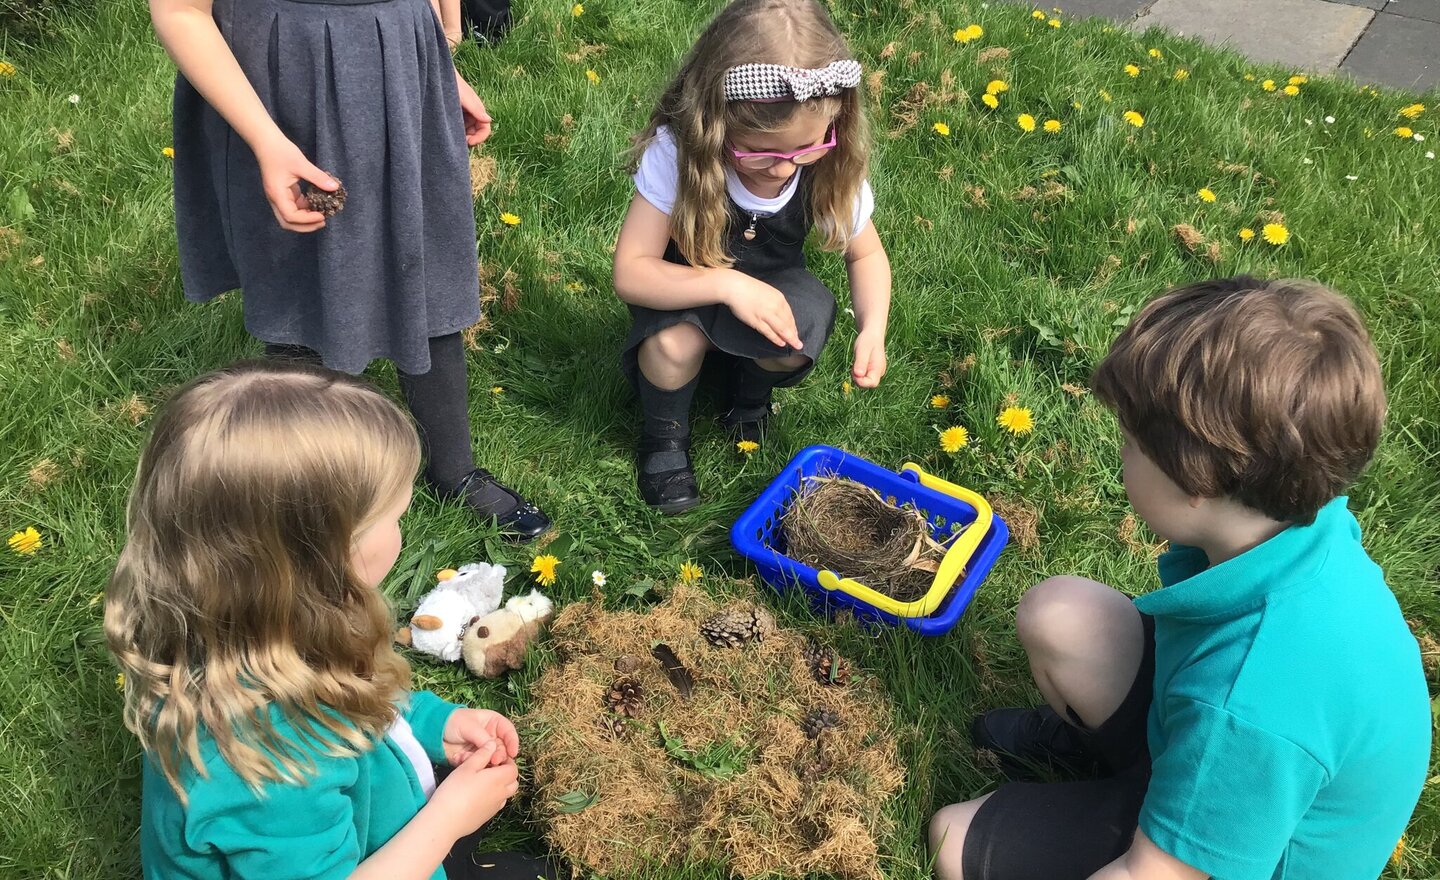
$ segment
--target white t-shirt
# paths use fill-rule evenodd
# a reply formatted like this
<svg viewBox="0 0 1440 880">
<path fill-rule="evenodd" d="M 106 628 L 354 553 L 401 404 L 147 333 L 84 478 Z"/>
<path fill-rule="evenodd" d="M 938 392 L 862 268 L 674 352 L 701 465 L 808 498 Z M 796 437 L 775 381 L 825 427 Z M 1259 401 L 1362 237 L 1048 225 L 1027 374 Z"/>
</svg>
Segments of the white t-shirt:
<svg viewBox="0 0 1440 880">
<path fill-rule="evenodd" d="M 634 180 L 639 194 L 660 211 L 668 215 L 672 212 L 678 186 L 677 148 L 667 126 L 661 126 L 642 155 Z M 763 217 L 769 217 L 783 209 L 797 192 L 803 167 L 799 168 L 774 199 L 761 198 L 748 190 L 730 165 L 725 163 L 727 190 L 730 197 L 742 210 Z M 867 179 L 862 184 L 856 203 L 852 235 L 859 235 L 869 221 L 874 208 L 874 195 Z"/>
<path fill-rule="evenodd" d="M 423 792 L 427 800 L 433 793 L 437 784 L 433 765 L 405 717 L 398 714 L 386 731 L 386 735 L 395 742 L 413 766 Z"/>
</svg>

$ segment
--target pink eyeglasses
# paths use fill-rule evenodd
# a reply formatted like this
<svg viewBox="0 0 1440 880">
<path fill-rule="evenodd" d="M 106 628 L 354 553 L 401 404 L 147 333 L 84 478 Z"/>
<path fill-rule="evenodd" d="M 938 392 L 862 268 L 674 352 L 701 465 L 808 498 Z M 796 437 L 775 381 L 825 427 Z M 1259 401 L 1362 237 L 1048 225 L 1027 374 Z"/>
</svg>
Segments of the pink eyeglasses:
<svg viewBox="0 0 1440 880">
<path fill-rule="evenodd" d="M 826 142 L 789 152 L 750 152 L 731 149 L 731 153 L 739 166 L 752 170 L 761 170 L 769 168 L 781 161 L 788 161 L 801 166 L 812 164 L 820 160 L 824 155 L 837 146 L 837 138 L 835 126 L 829 127 Z"/>
</svg>

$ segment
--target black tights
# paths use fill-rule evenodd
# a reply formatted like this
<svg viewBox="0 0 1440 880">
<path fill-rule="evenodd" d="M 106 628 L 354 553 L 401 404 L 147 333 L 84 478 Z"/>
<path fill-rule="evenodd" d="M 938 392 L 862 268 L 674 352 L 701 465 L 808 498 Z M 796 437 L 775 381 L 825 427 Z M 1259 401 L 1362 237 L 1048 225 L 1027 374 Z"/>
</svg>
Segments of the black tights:
<svg viewBox="0 0 1440 880">
<path fill-rule="evenodd" d="M 429 339 L 430 371 L 423 374 L 398 373 L 402 395 L 417 425 L 425 458 L 427 481 L 442 491 L 453 491 L 475 468 L 469 424 L 465 353 L 460 333 L 456 333 Z M 321 356 L 314 350 L 301 345 L 266 343 L 265 357 L 321 365 Z"/>
</svg>

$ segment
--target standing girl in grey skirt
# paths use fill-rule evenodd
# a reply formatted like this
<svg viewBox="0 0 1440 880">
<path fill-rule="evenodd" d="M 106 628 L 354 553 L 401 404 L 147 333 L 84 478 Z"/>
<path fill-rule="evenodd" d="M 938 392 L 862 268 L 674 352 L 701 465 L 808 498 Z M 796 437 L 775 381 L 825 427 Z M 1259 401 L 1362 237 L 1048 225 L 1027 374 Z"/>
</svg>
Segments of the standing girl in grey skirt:
<svg viewBox="0 0 1440 880">
<path fill-rule="evenodd" d="M 174 95 L 175 208 L 185 298 L 199 303 L 242 287 L 246 329 L 266 344 L 266 355 L 314 362 L 355 374 L 377 358 L 391 359 L 424 444 L 427 480 L 440 495 L 460 500 L 514 538 L 531 539 L 549 529 L 548 518 L 474 462 L 469 427 L 465 353 L 459 331 L 480 319 L 475 227 L 466 148 L 486 140 L 492 123 L 481 100 L 454 68 L 434 0 L 150 0 L 154 29 L 179 68 Z"/>
<path fill-rule="evenodd" d="M 629 306 L 633 322 L 621 362 L 638 393 L 643 420 L 637 458 L 638 486 L 646 502 L 664 514 L 696 506 L 701 501 L 689 458 L 691 403 L 707 353 L 722 352 L 731 367 L 730 400 L 723 420 L 737 444 L 759 442 L 771 411 L 772 389 L 797 383 L 811 370 L 834 326 L 836 298 L 806 267 L 803 242 L 814 226 L 825 250 L 844 252 L 858 331 L 852 369 L 855 385 L 875 388 L 886 370 L 885 340 L 891 281 L 888 259 L 870 217 L 874 202 L 867 179 L 868 135 L 859 92 L 860 68 L 825 11 L 815 0 L 735 0 L 709 24 L 663 95 L 637 147 L 636 190 L 617 242 L 613 280 L 618 295 Z"/>
</svg>

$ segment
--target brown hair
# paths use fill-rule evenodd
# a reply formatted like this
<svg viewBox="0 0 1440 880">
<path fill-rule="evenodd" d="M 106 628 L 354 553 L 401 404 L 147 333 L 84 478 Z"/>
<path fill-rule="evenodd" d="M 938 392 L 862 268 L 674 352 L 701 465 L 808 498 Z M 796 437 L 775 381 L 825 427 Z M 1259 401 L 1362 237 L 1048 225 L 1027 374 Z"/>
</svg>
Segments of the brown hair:
<svg viewBox="0 0 1440 880">
<path fill-rule="evenodd" d="M 1267 281 L 1241 276 L 1173 288 L 1147 305 L 1123 330 L 1093 376 L 1093 389 L 1149 458 L 1185 492 L 1198 497 L 1228 497 L 1278 520 L 1309 524 L 1318 510 L 1358 477 L 1377 447 L 1386 406 L 1379 361 L 1361 317 L 1347 299 L 1315 282 L 1294 279 Z"/>
<path fill-rule="evenodd" d="M 253 788 L 266 781 L 300 782 L 314 767 L 271 723 L 275 710 L 302 736 L 322 743 L 335 754 L 357 754 L 371 747 L 397 713 L 395 703 L 409 687 L 410 668 L 391 646 L 393 615 L 380 592 L 360 579 L 350 563 L 354 541 L 376 517 L 404 497 L 419 465 L 417 432 L 402 411 L 366 382 L 316 367 L 248 361 L 202 376 L 181 389 L 164 408 L 139 464 L 127 511 L 127 539 L 105 595 L 106 638 L 125 675 L 125 721 L 183 800 L 181 776 L 185 763 L 204 774 L 199 743 L 202 728 L 213 738 L 223 759 Z"/>
<path fill-rule="evenodd" d="M 842 90 L 839 95 L 796 102 L 725 101 L 724 82 L 727 70 L 743 64 L 766 63 L 813 69 L 851 58 L 850 50 L 823 7 L 814 0 L 736 0 L 720 11 L 697 40 L 664 93 L 631 154 L 633 167 L 662 125 L 668 126 L 677 148 L 678 181 L 676 198 L 670 217 L 671 236 L 689 264 L 706 267 L 729 267 L 735 260 L 725 249 L 731 220 L 725 174 L 727 147 L 737 135 L 775 131 L 787 125 L 798 112 L 833 118 L 838 147 L 807 170 L 810 215 L 822 235 L 824 250 L 843 251 L 852 237 L 855 207 L 868 167 L 869 133 L 859 87 Z"/>
</svg>

